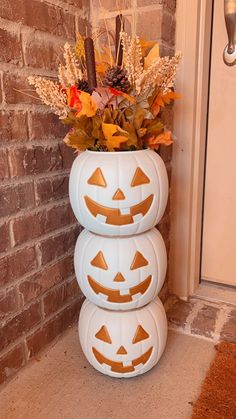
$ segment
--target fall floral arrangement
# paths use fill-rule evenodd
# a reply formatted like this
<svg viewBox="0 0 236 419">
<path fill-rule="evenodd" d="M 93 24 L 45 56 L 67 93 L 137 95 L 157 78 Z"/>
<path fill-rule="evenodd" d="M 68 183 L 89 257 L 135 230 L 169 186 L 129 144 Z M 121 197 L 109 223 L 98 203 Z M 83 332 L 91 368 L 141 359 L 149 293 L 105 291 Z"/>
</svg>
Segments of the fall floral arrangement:
<svg viewBox="0 0 236 419">
<path fill-rule="evenodd" d="M 42 101 L 53 109 L 54 113 L 58 115 L 62 122 L 70 127 L 69 131 L 64 140 L 66 144 L 80 151 L 87 149 L 95 151 L 125 151 L 138 150 L 147 148 L 158 149 L 160 144 L 170 145 L 172 141 L 172 133 L 165 128 L 162 119 L 162 112 L 163 108 L 178 97 L 173 88 L 178 64 L 180 60 L 180 53 L 175 54 L 172 58 L 159 56 L 159 45 L 154 42 L 142 41 L 138 36 L 130 37 L 124 30 L 124 19 L 122 15 L 118 15 L 116 19 L 116 30 L 113 49 L 110 41 L 107 46 L 99 46 L 97 41 L 98 35 L 91 37 L 84 37 L 79 34 L 75 48 L 66 43 L 64 47 L 64 65 L 60 64 L 58 70 L 58 81 L 40 77 L 29 77 L 29 83 L 35 86 L 36 91 Z"/>
</svg>

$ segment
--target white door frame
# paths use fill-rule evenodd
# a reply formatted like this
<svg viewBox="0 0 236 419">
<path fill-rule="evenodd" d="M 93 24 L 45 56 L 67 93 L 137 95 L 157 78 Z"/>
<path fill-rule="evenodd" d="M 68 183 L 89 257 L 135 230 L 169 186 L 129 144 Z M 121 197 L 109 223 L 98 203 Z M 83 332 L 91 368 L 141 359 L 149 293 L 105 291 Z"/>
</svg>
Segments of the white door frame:
<svg viewBox="0 0 236 419">
<path fill-rule="evenodd" d="M 177 0 L 177 9 L 176 18 L 177 22 L 176 35 L 176 50 L 182 51 L 183 57 L 181 67 L 178 74 L 176 90 L 181 94 L 181 99 L 175 104 L 174 131 L 177 137 L 173 150 L 171 196 L 171 217 L 170 280 L 170 290 L 184 300 L 195 293 L 199 285 L 200 267 L 202 214 L 203 191 L 205 156 L 208 100 L 209 68 L 212 9 L 213 0 Z"/>
</svg>

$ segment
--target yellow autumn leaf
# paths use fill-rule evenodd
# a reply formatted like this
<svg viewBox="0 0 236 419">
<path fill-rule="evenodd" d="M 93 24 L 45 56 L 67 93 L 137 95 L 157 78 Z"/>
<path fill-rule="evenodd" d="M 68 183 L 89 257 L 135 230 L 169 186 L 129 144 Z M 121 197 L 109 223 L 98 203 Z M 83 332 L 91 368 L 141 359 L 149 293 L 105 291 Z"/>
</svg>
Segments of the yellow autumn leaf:
<svg viewBox="0 0 236 419">
<path fill-rule="evenodd" d="M 86 115 L 87 117 L 91 117 L 95 116 L 97 110 L 97 106 L 91 95 L 85 92 L 81 92 L 79 96 L 82 106 L 82 108 L 76 115 L 77 117 L 81 117 L 82 115 Z"/>
<path fill-rule="evenodd" d="M 121 129 L 118 125 L 105 123 L 103 121 L 102 126 L 102 130 L 106 140 L 106 144 L 109 151 L 111 151 L 115 149 L 116 148 L 120 148 L 120 144 L 126 142 L 128 138 L 128 132 Z"/>
<path fill-rule="evenodd" d="M 152 47 L 156 44 L 156 41 L 148 41 L 144 39 L 140 39 L 140 43 L 142 54 L 142 56 L 145 56 L 146 50 Z"/>
<path fill-rule="evenodd" d="M 78 32 L 77 34 L 77 38 L 75 48 L 75 54 L 77 58 L 85 58 L 85 54 L 84 41 L 85 38 Z"/>
<path fill-rule="evenodd" d="M 147 57 L 144 58 L 144 68 L 145 70 L 151 66 L 151 64 L 159 58 L 159 45 L 157 42 L 152 48 L 148 54 Z"/>
</svg>

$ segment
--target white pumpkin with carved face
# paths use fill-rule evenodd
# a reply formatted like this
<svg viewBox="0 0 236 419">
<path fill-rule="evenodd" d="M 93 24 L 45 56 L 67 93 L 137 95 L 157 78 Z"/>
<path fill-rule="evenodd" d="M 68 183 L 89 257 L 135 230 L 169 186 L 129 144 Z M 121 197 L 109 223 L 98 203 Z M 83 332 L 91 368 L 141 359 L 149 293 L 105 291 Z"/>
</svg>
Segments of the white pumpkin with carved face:
<svg viewBox="0 0 236 419">
<path fill-rule="evenodd" d="M 149 304 L 141 309 L 125 312 L 109 311 L 98 307 L 86 300 L 82 307 L 79 320 L 79 333 L 81 346 L 86 357 L 92 366 L 99 371 L 110 376 L 127 378 L 139 375 L 144 373 L 151 369 L 159 360 L 165 348 L 167 335 L 167 323 L 165 311 L 161 302 L 158 298 Z"/>
<path fill-rule="evenodd" d="M 138 234 L 148 230 L 156 225 L 162 217 L 166 206 L 168 194 L 168 179 L 164 163 L 158 154 L 151 150 L 141 150 L 129 152 L 98 152 L 86 151 L 78 156 L 73 163 L 70 176 L 69 189 L 70 201 L 75 215 L 80 223 L 88 230 L 101 235 L 121 236 Z"/>
<path fill-rule="evenodd" d="M 156 297 L 162 286 L 166 275 L 167 259 L 164 242 L 159 232 L 154 228 L 145 233 L 131 237 L 102 237 L 85 230 L 79 235 L 75 250 L 74 261 L 76 276 L 80 287 L 82 291 L 89 300 L 101 307 L 113 310 L 126 310 L 138 308 L 148 303 Z"/>
</svg>

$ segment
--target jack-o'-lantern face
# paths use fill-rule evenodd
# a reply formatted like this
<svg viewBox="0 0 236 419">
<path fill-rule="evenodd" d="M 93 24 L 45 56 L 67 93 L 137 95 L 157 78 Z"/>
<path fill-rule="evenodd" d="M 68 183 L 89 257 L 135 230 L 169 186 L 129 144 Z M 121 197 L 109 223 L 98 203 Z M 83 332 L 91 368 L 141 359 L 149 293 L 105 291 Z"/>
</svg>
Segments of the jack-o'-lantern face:
<svg viewBox="0 0 236 419">
<path fill-rule="evenodd" d="M 163 240 L 160 234 L 155 228 L 150 231 L 134 237 L 112 238 L 107 237 L 105 238 L 93 234 L 85 230 L 80 234 L 76 244 L 74 260 L 76 276 L 80 287 L 83 293 L 93 302 L 102 307 L 114 310 L 126 310 L 140 307 L 146 304 L 156 296 L 163 284 L 165 276 L 167 261 L 165 247 Z"/>
<path fill-rule="evenodd" d="M 96 281 L 92 276 L 88 275 L 87 278 L 89 284 L 91 288 L 95 294 L 102 294 L 107 297 L 107 301 L 113 303 L 124 303 L 133 301 L 133 296 L 140 294 L 142 295 L 146 292 L 150 285 L 152 280 L 152 275 L 148 275 L 144 280 L 129 288 L 126 288 L 126 293 L 120 289 L 114 288 L 109 288 Z M 135 271 L 133 270 L 140 269 L 149 264 L 148 260 L 143 256 L 141 252 L 136 251 L 135 255 L 130 267 L 130 271 Z M 91 262 L 91 265 L 103 270 L 107 270 L 109 269 L 103 254 L 101 250 Z M 127 280 L 121 272 L 117 272 L 112 282 L 122 283 L 121 282 L 125 283 L 129 285 L 129 279 Z"/>
<path fill-rule="evenodd" d="M 152 203 L 154 195 L 150 194 L 146 199 L 133 205 L 130 207 L 115 208 L 103 205 L 93 200 L 87 195 L 84 197 L 86 205 L 91 214 L 95 217 L 100 216 L 104 217 L 104 223 L 119 226 L 130 224 L 134 223 L 135 217 L 136 215 L 139 220 L 148 213 Z M 101 168 L 96 168 L 94 172 L 88 180 L 87 182 L 89 185 L 93 185 L 97 187 L 106 188 L 107 186 L 107 182 L 102 172 Z M 150 183 L 150 179 L 148 177 L 140 167 L 137 167 L 136 169 L 130 185 L 131 188 Z M 114 201 L 122 201 L 126 199 L 124 192 L 118 187 L 115 191 L 111 199 Z"/>
<path fill-rule="evenodd" d="M 112 372 L 121 373 L 123 374 L 135 371 L 141 366 L 147 363 L 151 355 L 153 350 L 153 345 L 147 350 L 135 359 L 131 359 L 127 350 L 122 344 L 117 348 L 116 355 L 122 355 L 125 362 L 119 359 L 119 360 L 110 359 L 105 356 L 101 353 L 94 347 L 92 347 L 92 351 L 97 361 L 102 365 L 110 366 Z M 132 340 L 133 345 L 137 344 L 149 338 L 149 335 L 144 329 L 141 325 L 138 325 Z M 95 337 L 100 340 L 109 344 L 113 344 L 107 328 L 104 324 L 96 334 Z"/>
<path fill-rule="evenodd" d="M 79 333 L 81 345 L 84 353 L 90 363 L 99 371 L 114 377 L 123 377 L 127 378 L 144 373 L 153 367 L 162 355 L 165 346 L 167 334 L 167 322 L 164 307 L 158 298 L 138 310 L 124 311 L 117 311 L 105 310 L 86 300 L 81 309 L 79 320 Z"/>
<path fill-rule="evenodd" d="M 110 153 L 86 152 L 76 158 L 71 171 L 69 188 L 71 205 L 77 218 L 84 227 L 93 232 L 104 235 L 127 235 L 138 234 L 151 228 L 159 221 L 165 209 L 168 191 L 168 183 L 165 165 L 159 156 L 150 150 L 144 150 L 135 152 Z"/>
</svg>

